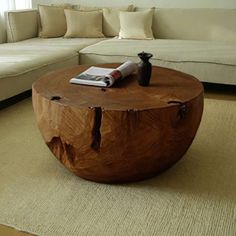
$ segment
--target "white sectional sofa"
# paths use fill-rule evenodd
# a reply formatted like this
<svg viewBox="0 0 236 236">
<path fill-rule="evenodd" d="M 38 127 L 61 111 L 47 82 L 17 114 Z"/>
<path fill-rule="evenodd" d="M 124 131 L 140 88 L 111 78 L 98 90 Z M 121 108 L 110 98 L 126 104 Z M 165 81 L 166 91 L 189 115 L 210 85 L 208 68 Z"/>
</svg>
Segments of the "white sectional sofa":
<svg viewBox="0 0 236 236">
<path fill-rule="evenodd" d="M 18 11 L 11 11 L 6 13 L 6 18 L 8 34 L 8 42 L 0 44 L 0 101 L 2 101 L 30 89 L 33 82 L 38 78 L 44 74 L 54 70 L 66 68 L 79 64 L 91 64 L 117 62 L 123 62 L 128 59 L 139 61 L 137 53 L 144 51 L 152 53 L 153 57 L 151 60 L 152 64 L 176 69 L 191 74 L 204 82 L 236 85 L 236 9 L 155 9 L 152 28 L 155 40 L 141 40 L 110 38 L 49 38 L 47 39 L 38 37 L 38 10 Z M 137 11 L 145 10 L 137 8 Z M 22 33 L 17 35 L 17 31 Z"/>
</svg>

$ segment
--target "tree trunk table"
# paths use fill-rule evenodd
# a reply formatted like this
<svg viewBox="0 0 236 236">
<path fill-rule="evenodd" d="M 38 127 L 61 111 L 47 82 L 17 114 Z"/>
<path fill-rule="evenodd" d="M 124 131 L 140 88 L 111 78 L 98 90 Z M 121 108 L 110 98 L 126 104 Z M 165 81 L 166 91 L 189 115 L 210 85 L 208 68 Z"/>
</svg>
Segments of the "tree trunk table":
<svg viewBox="0 0 236 236">
<path fill-rule="evenodd" d="M 43 76 L 33 84 L 33 106 L 39 128 L 46 143 L 52 152 L 61 163 L 74 173 L 83 178 L 97 182 L 112 183 L 141 180 L 155 175 L 176 163 L 185 153 L 191 144 L 194 138 L 201 120 L 203 109 L 203 86 L 197 79 L 192 76 L 170 69 L 153 66 L 151 79 L 149 87 L 140 87 L 134 74 L 123 80 L 118 82 L 111 88 L 105 88 L 70 84 L 68 80 L 90 67 L 81 65 L 72 68 L 54 72 Z M 100 66 L 114 68 L 119 64 L 105 64 Z"/>
</svg>

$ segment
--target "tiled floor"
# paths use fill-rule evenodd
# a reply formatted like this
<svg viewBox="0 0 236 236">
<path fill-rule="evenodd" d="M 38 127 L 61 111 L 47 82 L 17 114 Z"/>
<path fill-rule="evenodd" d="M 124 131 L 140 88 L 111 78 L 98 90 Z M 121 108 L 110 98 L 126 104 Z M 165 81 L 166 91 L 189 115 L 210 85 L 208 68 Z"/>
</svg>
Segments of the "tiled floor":
<svg viewBox="0 0 236 236">
<path fill-rule="evenodd" d="M 236 101 L 236 86 L 226 86 L 206 84 L 204 85 L 205 89 L 205 97 L 208 98 L 218 99 L 231 100 Z M 27 233 L 18 231 L 12 228 L 2 225 L 0 225 L 0 236 L 27 236 L 32 235 Z"/>
</svg>

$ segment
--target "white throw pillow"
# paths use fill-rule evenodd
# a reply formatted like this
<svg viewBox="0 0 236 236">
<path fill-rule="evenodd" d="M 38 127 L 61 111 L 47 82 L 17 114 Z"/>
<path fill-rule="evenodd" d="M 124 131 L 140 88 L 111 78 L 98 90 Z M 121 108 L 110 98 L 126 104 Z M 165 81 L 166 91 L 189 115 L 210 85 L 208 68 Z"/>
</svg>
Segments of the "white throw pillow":
<svg viewBox="0 0 236 236">
<path fill-rule="evenodd" d="M 95 38 L 104 37 L 103 33 L 102 32 L 102 12 L 100 11 L 94 11 L 86 12 L 74 10 L 67 10 L 65 9 L 67 28 L 66 34 L 63 36 L 66 38 Z"/>
<path fill-rule="evenodd" d="M 138 12 L 120 12 L 120 27 L 119 38 L 122 39 L 153 39 L 152 25 L 153 13 L 154 9 L 149 9 L 151 10 L 147 10 Z"/>
</svg>

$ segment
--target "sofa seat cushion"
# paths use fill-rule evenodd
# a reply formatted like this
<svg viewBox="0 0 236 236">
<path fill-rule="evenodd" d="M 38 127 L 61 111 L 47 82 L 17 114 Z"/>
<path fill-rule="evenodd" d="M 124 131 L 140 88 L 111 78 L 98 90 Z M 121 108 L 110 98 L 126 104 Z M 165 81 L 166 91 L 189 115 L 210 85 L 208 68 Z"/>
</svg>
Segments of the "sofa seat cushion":
<svg viewBox="0 0 236 236">
<path fill-rule="evenodd" d="M 45 66 L 69 59 L 74 57 L 78 59 L 78 51 L 84 47 L 97 42 L 101 39 L 67 39 L 61 38 L 47 39 L 35 38 L 33 39 L 25 40 L 20 42 L 4 44 L 0 44 L 0 79 L 5 77 L 14 76 L 28 72 L 39 68 Z"/>
<path fill-rule="evenodd" d="M 33 39 L 25 40 L 20 42 L 4 44 L 0 44 L 0 101 L 1 101 L 30 89 L 31 89 L 32 83 L 38 78 L 48 72 L 78 65 L 79 60 L 78 55 L 78 51 L 82 48 L 102 40 L 100 39 L 66 39 L 62 38 L 48 39 L 35 38 Z"/>
<path fill-rule="evenodd" d="M 145 41 L 147 40 L 138 40 L 122 39 L 122 40 L 114 38 L 114 39 L 107 40 L 85 48 L 80 53 L 91 53 L 111 56 L 114 55 L 129 56 L 136 57 L 138 52 L 145 51 L 153 53 L 153 59 L 177 62 L 189 62 L 187 61 L 195 62 L 216 63 L 230 65 L 236 65 L 236 43 L 232 42 L 221 42 L 203 41 L 181 40 L 174 40 L 160 39 Z"/>
<path fill-rule="evenodd" d="M 153 65 L 157 65 L 175 69 L 194 75 L 202 81 L 209 82 L 232 84 L 236 84 L 236 43 L 232 42 L 222 42 L 182 40 L 170 40 L 164 39 L 148 40 L 131 40 L 123 39 L 121 40 L 114 38 L 86 47 L 80 51 L 80 63 L 85 64 L 89 64 L 111 62 L 122 62 L 128 58 L 135 61 L 139 61 L 137 54 L 143 51 L 152 53 L 153 57 L 151 60 Z"/>
</svg>

